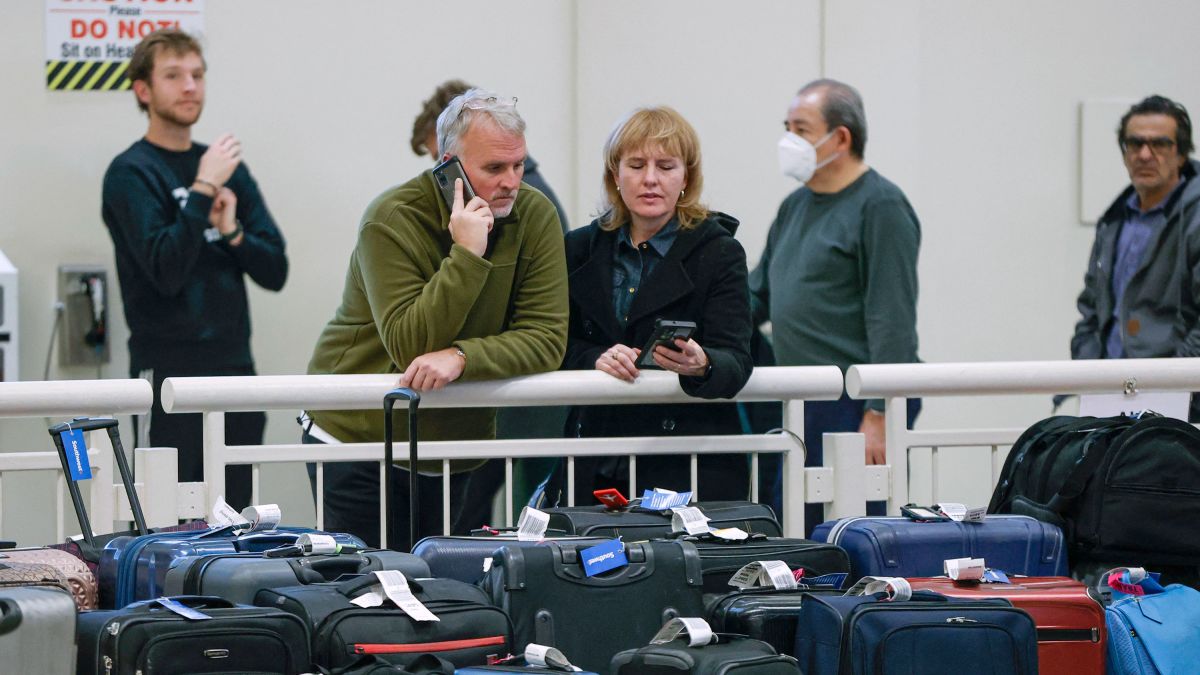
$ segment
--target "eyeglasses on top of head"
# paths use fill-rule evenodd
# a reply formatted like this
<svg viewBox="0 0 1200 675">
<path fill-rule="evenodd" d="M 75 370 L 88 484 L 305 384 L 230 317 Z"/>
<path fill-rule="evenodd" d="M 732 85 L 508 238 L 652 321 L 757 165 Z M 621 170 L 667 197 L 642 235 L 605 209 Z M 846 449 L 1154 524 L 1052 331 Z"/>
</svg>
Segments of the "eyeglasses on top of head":
<svg viewBox="0 0 1200 675">
<path fill-rule="evenodd" d="M 1123 152 L 1130 154 L 1135 154 L 1141 151 L 1142 147 L 1149 146 L 1154 154 L 1161 154 L 1166 152 L 1176 145 L 1175 140 L 1165 136 L 1153 137 L 1126 136 L 1120 140 L 1120 146 Z"/>
<path fill-rule="evenodd" d="M 492 96 L 484 98 L 470 99 L 464 103 L 458 114 L 459 119 L 465 110 L 483 110 L 495 107 L 515 107 L 518 101 L 518 97 Z"/>
</svg>

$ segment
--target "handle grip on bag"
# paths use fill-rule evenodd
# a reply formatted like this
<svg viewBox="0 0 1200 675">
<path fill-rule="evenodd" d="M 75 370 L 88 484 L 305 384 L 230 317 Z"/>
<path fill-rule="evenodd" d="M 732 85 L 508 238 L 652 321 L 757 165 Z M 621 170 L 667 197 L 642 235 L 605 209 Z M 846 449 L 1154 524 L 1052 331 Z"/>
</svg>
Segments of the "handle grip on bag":
<svg viewBox="0 0 1200 675">
<path fill-rule="evenodd" d="M 350 579 L 337 584 L 336 589 L 339 593 L 347 597 L 351 597 L 358 591 L 380 584 L 378 577 L 372 573 L 368 573 Z M 404 573 L 404 577 L 407 582 L 409 587 L 414 593 L 421 592 L 422 588 L 419 582 L 418 582 L 408 575 Z"/>
<path fill-rule="evenodd" d="M 383 502 L 384 525 L 381 546 L 389 549 L 388 538 L 393 520 L 392 490 L 393 486 L 393 435 L 392 412 L 396 399 L 408 400 L 409 457 L 409 481 L 410 493 L 409 518 L 410 524 L 409 551 L 415 547 L 417 531 L 419 499 L 418 495 L 417 448 L 417 430 L 416 413 L 421 398 L 420 394 L 410 388 L 398 387 L 385 394 L 384 401 L 385 444 L 385 460 Z"/>
<path fill-rule="evenodd" d="M 0 625 L 0 635 L 4 635 L 16 629 L 20 624 L 22 620 L 22 616 L 19 605 L 11 598 L 0 597 Z"/>
</svg>

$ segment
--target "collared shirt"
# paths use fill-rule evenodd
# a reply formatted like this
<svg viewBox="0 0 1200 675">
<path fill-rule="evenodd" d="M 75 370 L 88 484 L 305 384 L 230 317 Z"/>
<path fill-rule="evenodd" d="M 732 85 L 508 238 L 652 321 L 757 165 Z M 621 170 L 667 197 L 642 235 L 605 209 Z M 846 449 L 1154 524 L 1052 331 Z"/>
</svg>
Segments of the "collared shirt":
<svg viewBox="0 0 1200 675">
<path fill-rule="evenodd" d="M 677 219 L 673 218 L 650 239 L 636 246 L 632 243 L 629 224 L 624 226 L 617 232 L 617 245 L 614 249 L 613 264 L 613 304 L 618 322 L 623 329 L 627 325 L 630 308 L 643 281 L 649 278 L 654 268 L 666 256 L 677 237 L 679 226 Z"/>
<path fill-rule="evenodd" d="M 1123 297 L 1130 281 L 1142 263 L 1149 243 L 1166 223 L 1165 207 L 1186 181 L 1181 180 L 1167 197 L 1151 210 L 1143 213 L 1140 208 L 1140 199 L 1135 191 L 1126 202 L 1126 216 L 1119 233 L 1112 270 L 1111 289 L 1114 297 L 1112 319 L 1106 339 L 1105 354 L 1107 358 L 1125 358 L 1121 313 L 1124 303 Z"/>
</svg>

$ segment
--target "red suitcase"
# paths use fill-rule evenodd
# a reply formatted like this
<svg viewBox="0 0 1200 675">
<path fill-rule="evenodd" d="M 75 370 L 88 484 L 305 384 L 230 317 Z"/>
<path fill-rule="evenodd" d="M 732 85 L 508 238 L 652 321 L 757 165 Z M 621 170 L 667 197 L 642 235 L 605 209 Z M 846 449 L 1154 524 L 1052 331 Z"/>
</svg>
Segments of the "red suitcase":
<svg viewBox="0 0 1200 675">
<path fill-rule="evenodd" d="M 1012 584 L 957 582 L 945 577 L 908 579 L 914 590 L 931 590 L 948 596 L 962 598 L 1003 598 L 1032 616 L 1037 627 L 1039 672 L 1046 675 L 1065 673 L 1076 675 L 1104 675 L 1105 669 L 1106 638 L 1104 608 L 1092 594 L 1093 590 L 1078 581 L 1065 577 L 1011 577 Z"/>
</svg>

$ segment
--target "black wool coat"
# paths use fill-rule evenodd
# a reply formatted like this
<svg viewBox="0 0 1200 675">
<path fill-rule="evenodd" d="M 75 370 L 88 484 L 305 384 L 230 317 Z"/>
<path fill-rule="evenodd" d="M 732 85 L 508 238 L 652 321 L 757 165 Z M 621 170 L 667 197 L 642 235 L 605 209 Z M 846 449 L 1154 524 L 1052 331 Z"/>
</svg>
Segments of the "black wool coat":
<svg viewBox="0 0 1200 675">
<path fill-rule="evenodd" d="M 616 319 L 613 303 L 613 256 L 619 231 L 604 231 L 596 221 L 567 235 L 565 244 L 568 270 L 570 307 L 568 343 L 563 369 L 594 370 L 596 360 L 617 342 L 637 349 L 645 346 L 657 319 L 694 321 L 698 326 L 692 337 L 706 352 L 713 369 L 707 378 L 679 376 L 682 389 L 691 396 L 707 399 L 729 398 L 741 390 L 754 368 L 748 348 L 752 331 L 745 250 L 733 236 L 739 221 L 725 214 L 714 212 L 693 229 L 680 229 L 670 251 L 643 283 L 633 302 L 626 327 L 622 329 Z M 573 409 L 567 432 L 571 436 L 597 437 L 732 434 L 742 432 L 734 404 L 695 404 L 584 406 Z"/>
</svg>

